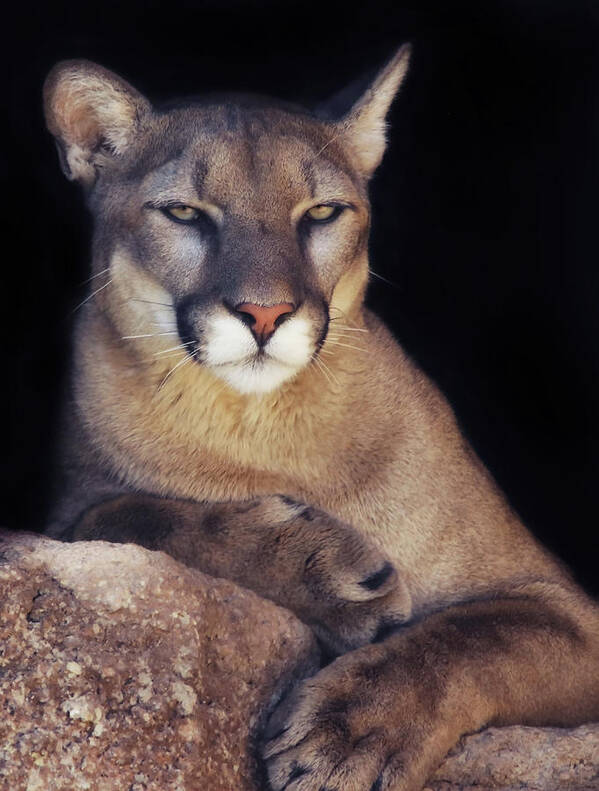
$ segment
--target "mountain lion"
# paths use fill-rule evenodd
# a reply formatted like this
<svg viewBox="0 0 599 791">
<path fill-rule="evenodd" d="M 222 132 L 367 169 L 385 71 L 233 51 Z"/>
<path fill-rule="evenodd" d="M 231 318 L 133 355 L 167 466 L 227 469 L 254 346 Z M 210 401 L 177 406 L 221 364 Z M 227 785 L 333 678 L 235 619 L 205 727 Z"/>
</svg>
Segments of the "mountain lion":
<svg viewBox="0 0 599 791">
<path fill-rule="evenodd" d="M 448 403 L 362 302 L 368 277 L 369 181 L 385 149 L 385 115 L 407 71 L 409 49 L 404 45 L 344 118 L 331 119 L 276 101 L 241 95 L 193 100 L 157 109 L 120 77 L 88 61 L 65 61 L 54 67 L 45 84 L 45 113 L 67 177 L 82 183 L 94 221 L 92 285 L 76 326 L 73 367 L 65 410 L 56 508 L 48 531 L 66 539 L 101 538 L 159 549 L 209 574 L 228 577 L 295 611 L 339 657 L 297 688 L 273 713 L 262 743 L 270 785 L 277 791 L 416 791 L 461 735 L 491 724 L 571 725 L 599 717 L 599 613 L 562 568 L 526 531 L 460 433 Z"/>
</svg>

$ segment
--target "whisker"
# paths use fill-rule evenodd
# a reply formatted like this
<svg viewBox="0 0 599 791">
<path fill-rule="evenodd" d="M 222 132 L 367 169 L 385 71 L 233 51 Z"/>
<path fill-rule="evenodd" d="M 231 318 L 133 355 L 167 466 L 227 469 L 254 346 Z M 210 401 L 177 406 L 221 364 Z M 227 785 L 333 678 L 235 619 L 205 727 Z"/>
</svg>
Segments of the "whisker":
<svg viewBox="0 0 599 791">
<path fill-rule="evenodd" d="M 339 312 L 342 316 L 335 317 L 329 315 L 329 320 L 332 321 L 339 321 L 343 317 L 346 321 L 355 326 L 355 323 L 351 321 L 347 315 L 343 310 L 336 306 L 329 306 L 329 314 L 331 310 L 335 310 Z"/>
<path fill-rule="evenodd" d="M 324 361 L 325 360 L 320 359 L 320 361 L 319 361 L 323 368 L 328 374 L 331 378 L 334 383 L 338 386 L 340 385 L 340 382 L 331 369 Z"/>
<path fill-rule="evenodd" d="M 355 341 L 357 342 L 361 340 L 360 336 L 356 337 L 348 334 L 344 332 L 329 332 L 327 336 L 329 338 L 337 339 L 338 338 L 343 338 Z"/>
<path fill-rule="evenodd" d="M 109 281 L 97 289 L 93 292 L 74 308 L 71 312 L 71 314 L 74 313 L 101 291 L 113 282 L 111 278 Z"/>
<path fill-rule="evenodd" d="M 92 280 L 110 271 L 110 267 L 107 267 L 99 272 L 93 275 L 92 275 L 88 278 L 80 283 L 79 285 L 84 285 L 88 283 Z"/>
<path fill-rule="evenodd" d="M 389 280 L 376 272 L 373 269 L 369 268 L 368 270 L 370 274 L 371 274 L 388 284 L 396 288 L 399 288 L 399 284 Z"/>
<path fill-rule="evenodd" d="M 179 350 L 182 350 L 186 347 L 194 343 L 194 341 L 189 341 L 170 348 L 156 352 L 154 355 L 155 357 Z"/>
<path fill-rule="evenodd" d="M 369 333 L 369 330 L 367 329 L 355 327 L 350 327 L 347 325 L 338 325 L 340 324 L 335 325 L 335 329 L 339 328 L 348 331 L 358 332 Z"/>
<path fill-rule="evenodd" d="M 175 359 L 180 359 L 182 350 L 178 350 L 167 353 L 163 353 L 160 357 L 156 354 L 152 355 L 152 357 L 144 358 L 144 362 L 150 364 L 154 364 L 158 362 L 163 362 L 164 360 Z M 188 355 L 190 350 L 186 350 Z"/>
<path fill-rule="evenodd" d="M 335 383 L 338 387 L 340 383 L 329 367 L 327 366 L 325 362 L 317 355 L 313 357 L 313 360 L 317 365 L 319 369 L 327 379 L 330 383 Z"/>
<path fill-rule="evenodd" d="M 161 336 L 177 334 L 176 330 L 171 331 L 158 333 L 142 334 L 138 335 L 122 336 L 122 339 L 134 339 L 147 338 Z"/>
<path fill-rule="evenodd" d="M 193 361 L 193 357 L 187 355 L 173 367 L 162 380 L 157 389 L 160 390 L 173 373 L 180 367 L 188 363 Z"/>
<path fill-rule="evenodd" d="M 167 328 L 171 331 L 177 331 L 177 326 L 173 324 L 167 322 L 163 320 L 159 321 L 150 321 L 153 325 L 159 328 L 163 329 L 167 329 Z"/>
<path fill-rule="evenodd" d="M 321 348 L 318 356 L 328 356 L 332 358 L 336 356 L 334 351 L 330 349 L 325 349 Z M 321 357 L 321 362 L 325 362 L 324 361 Z"/>
<path fill-rule="evenodd" d="M 340 129 L 337 133 L 322 146 L 315 155 L 311 161 L 315 160 L 322 154 L 325 149 L 339 138 L 345 131 L 344 129 Z"/>
<path fill-rule="evenodd" d="M 344 347 L 357 350 L 362 352 L 366 352 L 366 349 L 337 341 L 328 339 L 324 342 L 326 343 L 330 343 L 331 345 L 335 345 Z"/>
<path fill-rule="evenodd" d="M 332 383 L 332 381 L 324 369 L 321 364 L 323 362 L 318 357 L 314 357 L 312 361 L 315 365 L 318 372 L 322 374 L 329 383 Z"/>
<path fill-rule="evenodd" d="M 174 307 L 172 303 L 165 303 L 147 300 L 136 298 L 129 298 L 125 301 L 130 301 L 139 302 L 147 304 L 159 305 L 171 308 L 171 309 Z"/>
</svg>

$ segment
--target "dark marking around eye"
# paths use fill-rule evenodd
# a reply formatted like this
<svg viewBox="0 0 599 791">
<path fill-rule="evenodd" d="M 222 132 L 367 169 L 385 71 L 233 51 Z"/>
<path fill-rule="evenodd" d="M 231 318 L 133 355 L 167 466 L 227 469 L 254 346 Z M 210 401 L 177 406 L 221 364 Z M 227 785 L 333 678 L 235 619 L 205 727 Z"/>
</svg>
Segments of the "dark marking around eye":
<svg viewBox="0 0 599 791">
<path fill-rule="evenodd" d="M 331 215 L 322 219 L 317 219 L 312 217 L 307 213 L 305 213 L 302 219 L 302 223 L 305 223 L 309 229 L 315 226 L 320 226 L 329 224 L 335 221 L 347 207 L 344 205 L 335 205 L 331 207 L 334 209 Z M 326 206 L 328 204 L 322 204 Z"/>
<path fill-rule="evenodd" d="M 333 223 L 347 210 L 356 211 L 357 207 L 353 204 L 344 202 L 332 202 L 330 203 L 324 203 L 319 205 L 334 207 L 334 211 L 329 217 L 322 219 L 316 219 L 310 216 L 307 210 L 299 221 L 298 229 L 301 236 L 308 236 L 310 232 L 319 227 Z"/>
<path fill-rule="evenodd" d="M 185 205 L 173 202 L 166 204 L 156 204 L 149 202 L 145 207 L 156 209 L 162 212 L 171 222 L 197 228 L 205 235 L 217 235 L 218 227 L 213 219 L 205 212 L 196 208 L 197 215 L 191 219 L 181 219 L 172 214 L 170 210 L 174 208 L 182 207 Z"/>
</svg>

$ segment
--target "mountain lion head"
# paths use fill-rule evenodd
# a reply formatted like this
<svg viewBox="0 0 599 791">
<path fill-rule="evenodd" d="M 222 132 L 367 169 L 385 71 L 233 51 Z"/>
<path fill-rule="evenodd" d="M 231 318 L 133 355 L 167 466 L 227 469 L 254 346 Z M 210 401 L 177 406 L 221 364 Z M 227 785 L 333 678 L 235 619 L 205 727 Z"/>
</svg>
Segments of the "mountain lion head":
<svg viewBox="0 0 599 791">
<path fill-rule="evenodd" d="M 339 318 L 349 322 L 361 305 L 368 273 L 367 242 L 369 223 L 368 180 L 381 160 L 385 145 L 385 114 L 406 73 L 410 51 L 404 45 L 345 117 L 334 122 L 278 103 L 244 96 L 183 103 L 159 110 L 120 77 L 88 61 L 62 61 L 50 72 L 44 91 L 47 125 L 56 139 L 65 176 L 82 183 L 94 218 L 93 299 L 88 308 L 102 311 L 114 327 L 118 341 L 145 357 L 201 365 L 238 392 L 259 394 L 274 390 L 310 364 L 326 345 L 330 319 Z"/>
</svg>

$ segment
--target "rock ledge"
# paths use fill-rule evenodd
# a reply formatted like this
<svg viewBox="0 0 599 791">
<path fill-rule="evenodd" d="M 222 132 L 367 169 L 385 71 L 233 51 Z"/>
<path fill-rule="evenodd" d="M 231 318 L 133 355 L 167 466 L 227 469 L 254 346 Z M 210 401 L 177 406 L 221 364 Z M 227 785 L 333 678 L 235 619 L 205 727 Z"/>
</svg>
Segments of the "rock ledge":
<svg viewBox="0 0 599 791">
<path fill-rule="evenodd" d="M 270 708 L 293 681 L 316 671 L 319 654 L 310 631 L 288 612 L 227 581 L 215 580 L 177 563 L 165 555 L 135 546 L 93 542 L 65 544 L 35 535 L 0 531 L 0 788 L 12 791 L 264 791 L 264 782 L 255 759 L 254 741 Z M 517 727 L 488 730 L 463 739 L 429 781 L 428 788 L 438 791 L 599 791 L 599 723 L 568 730 Z"/>
</svg>

